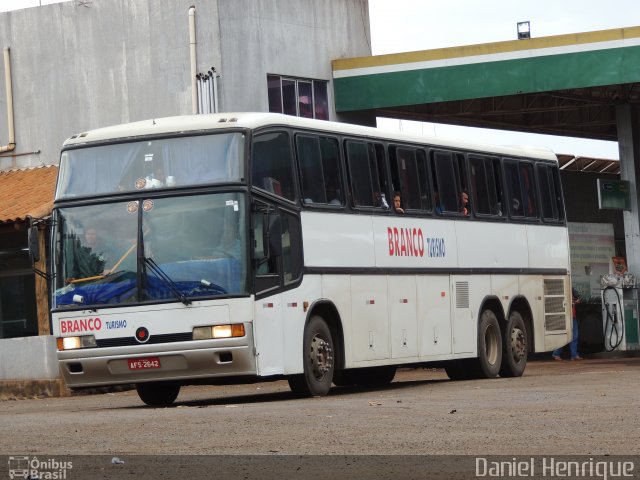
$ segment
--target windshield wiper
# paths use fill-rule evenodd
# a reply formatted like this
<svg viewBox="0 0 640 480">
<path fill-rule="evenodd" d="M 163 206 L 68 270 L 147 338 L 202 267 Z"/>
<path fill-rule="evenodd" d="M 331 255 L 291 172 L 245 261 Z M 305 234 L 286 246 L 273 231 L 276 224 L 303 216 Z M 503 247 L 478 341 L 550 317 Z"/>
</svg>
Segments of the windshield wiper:
<svg viewBox="0 0 640 480">
<path fill-rule="evenodd" d="M 189 305 L 192 303 L 190 299 L 186 297 L 183 293 L 181 293 L 176 284 L 157 264 L 154 260 L 148 257 L 144 257 L 144 263 L 149 266 L 150 270 L 165 284 L 184 305 Z"/>
</svg>

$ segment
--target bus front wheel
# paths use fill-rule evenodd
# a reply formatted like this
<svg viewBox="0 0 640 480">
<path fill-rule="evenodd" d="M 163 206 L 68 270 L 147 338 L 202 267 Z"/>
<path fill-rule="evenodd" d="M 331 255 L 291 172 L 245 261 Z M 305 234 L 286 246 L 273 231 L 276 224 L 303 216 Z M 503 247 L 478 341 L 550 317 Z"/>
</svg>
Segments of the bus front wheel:
<svg viewBox="0 0 640 480">
<path fill-rule="evenodd" d="M 168 406 L 172 404 L 176 399 L 180 390 L 180 385 L 168 382 L 151 382 L 149 383 L 142 383 L 136 384 L 136 390 L 141 400 L 147 405 L 155 407 Z"/>
<path fill-rule="evenodd" d="M 290 376 L 288 380 L 291 390 L 297 395 L 306 397 L 327 395 L 333 379 L 335 365 L 334 358 L 334 344 L 330 329 L 322 317 L 315 315 L 310 320 L 305 329 L 303 341 L 303 374 Z"/>
<path fill-rule="evenodd" d="M 481 314 L 478 332 L 478 356 L 476 360 L 477 373 L 479 378 L 495 378 L 499 373 L 502 360 L 502 339 L 500 327 L 495 313 L 491 309 L 486 309 Z"/>
<path fill-rule="evenodd" d="M 502 362 L 500 372 L 500 376 L 505 377 L 520 377 L 523 373 L 526 367 L 528 351 L 527 333 L 523 318 L 519 312 L 515 311 L 510 314 L 504 332 L 504 338 Z"/>
</svg>

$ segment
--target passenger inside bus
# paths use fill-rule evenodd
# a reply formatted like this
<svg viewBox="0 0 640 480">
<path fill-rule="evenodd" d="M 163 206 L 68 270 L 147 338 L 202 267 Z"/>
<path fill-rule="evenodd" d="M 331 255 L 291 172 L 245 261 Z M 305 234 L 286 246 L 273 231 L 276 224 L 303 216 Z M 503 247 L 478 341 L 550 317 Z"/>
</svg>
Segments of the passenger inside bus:
<svg viewBox="0 0 640 480">
<path fill-rule="evenodd" d="M 111 250 L 104 239 L 104 236 L 99 234 L 96 228 L 92 227 L 87 227 L 84 231 L 82 238 L 75 241 L 72 245 L 73 253 L 66 256 L 71 262 L 67 269 L 67 277 L 69 282 L 75 279 L 79 279 L 102 275 L 105 269 L 109 254 Z"/>
<path fill-rule="evenodd" d="M 470 215 L 469 214 L 469 199 L 468 194 L 464 189 L 461 193 L 461 204 L 460 211 L 466 216 Z"/>
<path fill-rule="evenodd" d="M 394 208 L 397 213 L 404 214 L 404 210 L 401 205 L 401 196 L 399 192 L 395 192 L 393 198 Z"/>
</svg>

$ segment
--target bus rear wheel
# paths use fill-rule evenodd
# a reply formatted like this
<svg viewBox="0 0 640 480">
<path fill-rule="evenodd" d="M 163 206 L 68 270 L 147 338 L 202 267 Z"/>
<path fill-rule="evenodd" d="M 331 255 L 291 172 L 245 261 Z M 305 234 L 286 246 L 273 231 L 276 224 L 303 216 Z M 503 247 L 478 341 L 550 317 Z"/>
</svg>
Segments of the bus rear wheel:
<svg viewBox="0 0 640 480">
<path fill-rule="evenodd" d="M 500 376 L 505 377 L 520 377 L 523 373 L 526 367 L 528 351 L 528 344 L 527 333 L 524 321 L 520 313 L 514 310 L 510 315 L 505 328 L 503 350 L 502 363 L 500 371 Z"/>
<path fill-rule="evenodd" d="M 334 344 L 330 329 L 325 321 L 321 316 L 315 315 L 310 320 L 305 329 L 303 343 L 303 374 L 290 376 L 288 380 L 291 390 L 297 395 L 306 397 L 326 395 L 330 389 L 333 378 L 335 365 L 334 360 Z"/>
<path fill-rule="evenodd" d="M 477 374 L 477 378 L 495 378 L 499 373 L 502 361 L 502 339 L 500 327 L 495 313 L 491 309 L 487 309 L 482 312 L 478 329 L 478 356 L 475 362 L 475 369 Z"/>
<path fill-rule="evenodd" d="M 141 400 L 147 405 L 155 407 L 168 406 L 172 404 L 176 399 L 180 390 L 180 386 L 181 385 L 169 382 L 152 382 L 148 383 L 142 383 L 136 384 L 136 390 Z"/>
</svg>

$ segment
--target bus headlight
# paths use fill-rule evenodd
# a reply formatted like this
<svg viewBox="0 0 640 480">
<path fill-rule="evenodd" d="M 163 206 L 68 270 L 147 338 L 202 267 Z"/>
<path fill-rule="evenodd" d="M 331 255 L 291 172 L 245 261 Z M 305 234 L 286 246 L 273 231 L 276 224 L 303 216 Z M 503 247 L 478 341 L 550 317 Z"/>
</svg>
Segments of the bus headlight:
<svg viewBox="0 0 640 480">
<path fill-rule="evenodd" d="M 85 348 L 89 348 L 96 347 L 97 345 L 95 337 L 92 335 L 88 335 L 84 336 L 62 337 L 57 338 L 57 347 L 59 351 L 67 350 Z"/>
<path fill-rule="evenodd" d="M 223 325 L 219 325 L 200 327 L 195 327 L 193 330 L 193 340 L 216 339 L 238 337 L 243 337 L 245 334 L 244 324 L 225 324 Z"/>
</svg>

